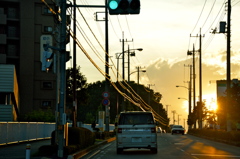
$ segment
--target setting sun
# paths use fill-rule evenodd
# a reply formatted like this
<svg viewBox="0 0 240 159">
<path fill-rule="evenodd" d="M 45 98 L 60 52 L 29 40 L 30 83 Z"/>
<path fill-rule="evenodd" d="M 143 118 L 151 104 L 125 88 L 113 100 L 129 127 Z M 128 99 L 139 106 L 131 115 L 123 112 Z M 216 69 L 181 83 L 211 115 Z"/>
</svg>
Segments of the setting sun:
<svg viewBox="0 0 240 159">
<path fill-rule="evenodd" d="M 203 100 L 206 104 L 207 109 L 210 110 L 217 110 L 217 106 L 216 95 L 214 94 L 206 94 L 208 95 L 203 95 Z"/>
</svg>

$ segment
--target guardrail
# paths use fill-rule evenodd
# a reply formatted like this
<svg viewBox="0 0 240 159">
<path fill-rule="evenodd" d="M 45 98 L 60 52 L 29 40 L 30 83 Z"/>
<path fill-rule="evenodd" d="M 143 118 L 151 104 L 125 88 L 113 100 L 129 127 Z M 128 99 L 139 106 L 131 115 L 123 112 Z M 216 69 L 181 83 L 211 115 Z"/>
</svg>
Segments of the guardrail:
<svg viewBox="0 0 240 159">
<path fill-rule="evenodd" d="M 0 122 L 0 145 L 4 145 L 29 141 L 45 139 L 49 139 L 51 138 L 51 134 L 55 129 L 55 123 L 34 122 L 33 122 Z M 84 127 L 92 131 L 91 124 L 81 124 L 78 126 L 83 127 Z M 110 131 L 113 131 L 114 129 L 114 125 L 112 124 L 109 125 Z M 99 126 L 97 123 L 96 128 L 99 128 Z M 67 126 L 71 127 L 71 123 Z M 104 126 L 103 124 L 103 130 L 104 128 L 105 124 Z"/>
<path fill-rule="evenodd" d="M 35 122 L 0 122 L 0 145 L 4 145 L 9 144 L 22 142 L 35 140 L 46 139 L 51 138 L 51 134 L 54 129 L 55 131 L 55 123 L 51 123 Z"/>
</svg>

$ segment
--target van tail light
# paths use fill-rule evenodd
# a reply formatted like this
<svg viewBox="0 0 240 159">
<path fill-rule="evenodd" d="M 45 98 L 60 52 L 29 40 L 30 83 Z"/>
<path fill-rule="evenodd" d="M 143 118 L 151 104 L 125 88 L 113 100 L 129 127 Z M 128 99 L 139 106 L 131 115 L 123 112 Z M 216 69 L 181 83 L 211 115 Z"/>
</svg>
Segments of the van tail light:
<svg viewBox="0 0 240 159">
<path fill-rule="evenodd" d="M 151 133 L 156 133 L 156 128 L 151 128 Z"/>
<path fill-rule="evenodd" d="M 122 133 L 122 128 L 118 128 L 118 133 Z"/>
</svg>

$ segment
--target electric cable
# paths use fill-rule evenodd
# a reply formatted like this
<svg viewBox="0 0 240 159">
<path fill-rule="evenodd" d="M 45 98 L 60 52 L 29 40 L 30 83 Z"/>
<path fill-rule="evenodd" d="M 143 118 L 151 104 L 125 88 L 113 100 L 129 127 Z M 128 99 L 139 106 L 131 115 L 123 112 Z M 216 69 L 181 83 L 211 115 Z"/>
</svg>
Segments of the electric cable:
<svg viewBox="0 0 240 159">
<path fill-rule="evenodd" d="M 196 23 L 191 33 L 193 33 L 193 32 L 195 29 L 201 17 L 206 4 L 207 0 L 205 0 L 202 10 Z"/>
</svg>

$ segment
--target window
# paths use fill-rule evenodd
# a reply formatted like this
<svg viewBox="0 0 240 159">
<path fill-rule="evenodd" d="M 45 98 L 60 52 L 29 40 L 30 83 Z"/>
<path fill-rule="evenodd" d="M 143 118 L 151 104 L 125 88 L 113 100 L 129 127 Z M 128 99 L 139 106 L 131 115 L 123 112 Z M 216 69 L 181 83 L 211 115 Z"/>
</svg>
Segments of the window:
<svg viewBox="0 0 240 159">
<path fill-rule="evenodd" d="M 43 12 L 45 14 L 51 14 L 51 11 L 46 7 L 44 7 Z"/>
<path fill-rule="evenodd" d="M 42 108 L 47 108 L 52 107 L 52 101 L 42 101 L 42 105 L 41 103 Z"/>
<path fill-rule="evenodd" d="M 53 82 L 49 81 L 46 81 L 42 82 L 42 89 L 53 89 Z"/>
<path fill-rule="evenodd" d="M 44 26 L 44 32 L 51 33 L 52 33 L 53 29 L 51 26 Z"/>
</svg>

